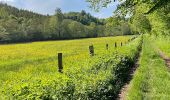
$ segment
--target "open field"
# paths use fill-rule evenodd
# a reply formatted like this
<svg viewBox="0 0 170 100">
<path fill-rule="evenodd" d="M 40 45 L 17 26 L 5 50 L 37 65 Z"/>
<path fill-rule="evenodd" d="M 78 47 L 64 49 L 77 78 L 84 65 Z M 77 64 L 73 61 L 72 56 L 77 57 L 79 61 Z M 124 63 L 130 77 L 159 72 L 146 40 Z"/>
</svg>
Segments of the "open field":
<svg viewBox="0 0 170 100">
<path fill-rule="evenodd" d="M 23 98 L 32 99 L 66 99 L 71 98 L 75 99 L 82 98 L 80 99 L 95 98 L 113 98 L 116 94 L 120 88 L 123 83 L 124 78 L 122 73 L 127 74 L 127 72 L 124 73 L 121 68 L 128 70 L 132 64 L 138 50 L 138 48 L 140 41 L 140 37 L 128 43 L 127 41 L 133 37 L 129 36 L 121 36 L 119 37 L 112 37 L 100 38 L 88 39 L 76 40 L 58 41 L 40 42 L 36 42 L 25 44 L 1 45 L 0 60 L 0 79 L 1 85 L 0 89 L 2 94 L 0 98 L 10 99 L 25 99 Z M 63 55 L 63 63 L 64 67 L 63 74 L 58 72 L 57 64 L 57 53 L 62 51 Z M 95 56 L 89 57 L 88 45 L 94 44 Z M 118 79 L 121 79 L 119 85 L 114 82 Z M 110 44 L 109 45 L 109 50 L 106 50 L 106 43 Z M 118 46 L 116 49 L 114 46 L 116 41 Z M 123 47 L 120 47 L 121 41 L 123 44 Z M 126 67 L 123 67 L 125 63 Z M 119 76 L 114 76 L 117 74 Z M 102 90 L 104 88 L 105 92 Z M 125 41 L 127 44 L 125 45 Z"/>
<path fill-rule="evenodd" d="M 118 46 L 120 46 L 120 42 L 124 43 L 128 41 L 129 38 L 130 40 L 130 36 L 126 36 L 128 37 L 118 37 L 98 38 L 90 39 L 74 40 L 58 41 L 40 42 L 36 42 L 25 44 L 0 45 L 0 49 L 1 47 L 0 54 L 0 66 L 1 72 L 4 71 L 10 71 L 17 72 L 20 70 L 24 71 L 22 70 L 29 68 L 37 66 L 41 67 L 41 71 L 43 68 L 47 68 L 46 70 L 44 69 L 44 71 L 48 71 L 48 69 L 51 73 L 50 67 L 55 69 L 51 69 L 55 72 L 57 69 L 57 53 L 63 53 L 64 63 L 64 71 L 66 72 L 67 68 L 73 67 L 74 63 L 78 65 L 78 66 L 82 66 L 77 64 L 82 64 L 80 63 L 85 62 L 90 59 L 89 52 L 89 45 L 93 44 L 95 48 L 95 55 L 98 56 L 102 55 L 103 53 L 110 52 L 114 50 L 114 43 L 117 42 Z M 109 50 L 106 50 L 106 46 L 107 42 L 109 45 Z M 45 66 L 43 65 L 46 64 Z"/>
</svg>

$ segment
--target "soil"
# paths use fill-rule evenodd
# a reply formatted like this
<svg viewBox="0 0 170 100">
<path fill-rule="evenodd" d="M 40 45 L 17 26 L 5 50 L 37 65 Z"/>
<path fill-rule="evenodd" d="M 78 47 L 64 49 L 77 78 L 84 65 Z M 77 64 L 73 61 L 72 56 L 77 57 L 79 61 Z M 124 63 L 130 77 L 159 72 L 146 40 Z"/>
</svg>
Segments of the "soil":
<svg viewBox="0 0 170 100">
<path fill-rule="evenodd" d="M 168 68 L 170 68 L 170 58 L 166 55 L 160 50 L 158 50 L 161 57 L 165 62 Z"/>
<path fill-rule="evenodd" d="M 141 51 L 138 57 L 137 56 L 136 62 L 134 66 L 131 70 L 131 74 L 129 76 L 128 82 L 124 85 L 119 94 L 117 100 L 125 100 L 126 94 L 127 96 L 127 91 L 128 91 L 130 84 L 131 79 L 132 80 L 136 70 L 139 66 L 140 57 L 141 55 Z"/>
</svg>

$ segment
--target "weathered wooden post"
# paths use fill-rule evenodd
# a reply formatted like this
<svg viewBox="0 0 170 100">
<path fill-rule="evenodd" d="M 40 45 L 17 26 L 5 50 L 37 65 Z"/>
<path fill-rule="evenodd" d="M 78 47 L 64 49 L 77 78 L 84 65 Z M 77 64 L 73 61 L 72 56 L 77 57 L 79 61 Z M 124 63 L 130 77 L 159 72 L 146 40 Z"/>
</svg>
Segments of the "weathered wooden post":
<svg viewBox="0 0 170 100">
<path fill-rule="evenodd" d="M 130 42 L 132 40 L 130 39 L 127 41 Z"/>
<path fill-rule="evenodd" d="M 94 56 L 94 48 L 92 44 L 91 46 L 90 44 L 89 49 L 90 56 Z"/>
<path fill-rule="evenodd" d="M 107 43 L 106 45 L 106 50 L 110 49 L 109 48 L 109 45 Z"/>
<path fill-rule="evenodd" d="M 61 73 L 63 73 L 63 69 L 62 58 L 62 53 L 58 53 L 58 71 Z"/>
<path fill-rule="evenodd" d="M 115 48 L 117 48 L 117 42 L 115 42 Z"/>
</svg>

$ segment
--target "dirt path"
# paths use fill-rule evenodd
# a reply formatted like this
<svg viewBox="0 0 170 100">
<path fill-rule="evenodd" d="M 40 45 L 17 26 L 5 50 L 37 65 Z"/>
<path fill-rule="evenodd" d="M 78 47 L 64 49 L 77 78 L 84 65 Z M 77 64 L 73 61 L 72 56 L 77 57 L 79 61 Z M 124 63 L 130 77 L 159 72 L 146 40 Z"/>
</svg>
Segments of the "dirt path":
<svg viewBox="0 0 170 100">
<path fill-rule="evenodd" d="M 165 62 L 168 68 L 170 68 L 170 58 L 166 55 L 160 50 L 158 50 L 159 53 L 162 59 L 164 59 Z"/>
<path fill-rule="evenodd" d="M 124 85 L 119 94 L 117 100 L 127 100 L 125 98 L 127 94 L 128 88 L 129 90 L 130 81 L 132 80 L 136 70 L 139 66 L 140 57 L 141 55 L 141 51 L 140 54 L 139 53 L 137 60 L 136 58 L 136 62 L 132 70 L 131 69 L 131 74 L 129 76 L 128 82 Z"/>
</svg>

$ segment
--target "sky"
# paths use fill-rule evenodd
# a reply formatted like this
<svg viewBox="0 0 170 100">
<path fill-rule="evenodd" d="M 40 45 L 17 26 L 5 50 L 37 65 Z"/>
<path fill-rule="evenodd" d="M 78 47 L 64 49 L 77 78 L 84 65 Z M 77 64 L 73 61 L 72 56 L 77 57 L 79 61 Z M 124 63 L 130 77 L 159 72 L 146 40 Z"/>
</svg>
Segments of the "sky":
<svg viewBox="0 0 170 100">
<path fill-rule="evenodd" d="M 93 16 L 101 18 L 105 18 L 109 17 L 113 15 L 113 12 L 116 8 L 116 4 L 111 4 L 107 6 L 109 7 L 101 9 L 100 12 L 96 12 L 88 7 L 89 5 L 90 4 L 84 1 L 86 0 L 0 0 L 0 2 L 4 2 L 8 4 L 18 8 L 20 9 L 24 9 L 28 10 L 42 14 L 47 14 L 51 15 L 54 14 L 56 8 L 61 8 L 64 13 L 71 11 L 80 12 L 81 10 L 85 10 L 87 12 L 91 13 Z"/>
</svg>

